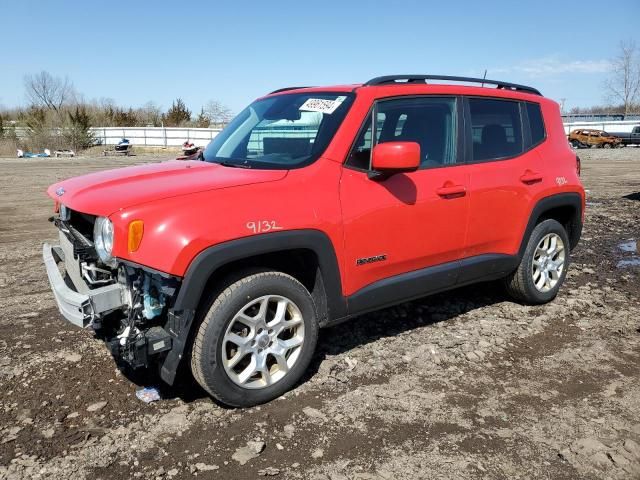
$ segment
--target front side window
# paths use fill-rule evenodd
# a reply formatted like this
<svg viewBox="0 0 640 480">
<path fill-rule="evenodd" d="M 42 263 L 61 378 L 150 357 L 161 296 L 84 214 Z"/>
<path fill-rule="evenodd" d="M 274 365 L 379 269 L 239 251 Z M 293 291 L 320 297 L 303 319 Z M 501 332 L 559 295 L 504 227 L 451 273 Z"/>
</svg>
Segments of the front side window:
<svg viewBox="0 0 640 480">
<path fill-rule="evenodd" d="M 256 101 L 244 110 L 205 148 L 204 161 L 243 168 L 286 169 L 307 165 L 317 159 L 326 149 L 344 118 L 353 100 L 353 95 L 349 93 L 293 93 L 269 97 Z"/>
<path fill-rule="evenodd" d="M 378 143 L 393 142 L 416 142 L 420 147 L 420 169 L 446 166 L 456 164 L 457 122 L 456 98 L 425 97 L 411 98 L 379 101 L 375 106 L 376 118 L 375 126 L 369 116 L 359 135 L 347 161 L 348 166 L 365 170 L 370 168 L 372 146 Z M 375 136 L 371 133 L 375 127 Z"/>
<path fill-rule="evenodd" d="M 469 98 L 469 105 L 472 129 L 473 153 L 473 161 L 489 161 L 512 157 L 523 152 L 522 127 L 519 102 L 493 99 Z"/>
</svg>

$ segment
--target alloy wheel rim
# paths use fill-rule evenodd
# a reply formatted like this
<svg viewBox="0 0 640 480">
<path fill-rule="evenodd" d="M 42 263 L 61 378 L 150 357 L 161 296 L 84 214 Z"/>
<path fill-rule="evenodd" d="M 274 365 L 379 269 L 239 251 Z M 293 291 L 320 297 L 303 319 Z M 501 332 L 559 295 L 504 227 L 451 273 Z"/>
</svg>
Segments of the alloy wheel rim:
<svg viewBox="0 0 640 480">
<path fill-rule="evenodd" d="M 232 381 L 243 388 L 252 389 L 261 389 L 272 385 L 283 379 L 298 361 L 301 353 L 304 340 L 304 323 L 302 314 L 298 306 L 290 299 L 277 295 L 266 295 L 250 301 L 236 313 L 227 327 L 222 343 L 222 362 L 226 373 Z"/>
<path fill-rule="evenodd" d="M 536 289 L 541 292 L 545 293 L 553 289 L 558 283 L 564 270 L 566 254 L 564 242 L 560 236 L 554 233 L 549 233 L 542 238 L 538 244 L 534 252 L 531 271 L 533 282 Z"/>
</svg>

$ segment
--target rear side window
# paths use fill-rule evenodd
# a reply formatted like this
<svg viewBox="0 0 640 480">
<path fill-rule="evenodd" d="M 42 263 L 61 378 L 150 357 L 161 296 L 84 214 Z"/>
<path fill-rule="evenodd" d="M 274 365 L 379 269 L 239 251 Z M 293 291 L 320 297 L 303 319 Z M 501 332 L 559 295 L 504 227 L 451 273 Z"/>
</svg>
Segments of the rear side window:
<svg viewBox="0 0 640 480">
<path fill-rule="evenodd" d="M 540 105 L 536 103 L 526 102 L 526 106 L 530 129 L 531 137 L 531 145 L 534 146 L 542 142 L 545 138 L 545 128 L 543 118 L 541 111 Z"/>
<path fill-rule="evenodd" d="M 523 145 L 522 126 L 519 102 L 507 100 L 468 98 L 472 130 L 473 152 L 473 161 L 489 161 L 516 156 L 523 152 Z"/>
</svg>

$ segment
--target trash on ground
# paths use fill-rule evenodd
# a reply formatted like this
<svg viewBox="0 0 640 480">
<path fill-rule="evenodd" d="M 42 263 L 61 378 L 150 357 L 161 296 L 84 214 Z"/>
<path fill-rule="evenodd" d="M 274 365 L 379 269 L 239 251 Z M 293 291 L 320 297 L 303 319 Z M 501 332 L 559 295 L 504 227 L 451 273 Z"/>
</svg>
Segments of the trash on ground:
<svg viewBox="0 0 640 480">
<path fill-rule="evenodd" d="M 157 388 L 153 387 L 146 387 L 136 391 L 136 397 L 146 403 L 150 403 L 161 399 L 160 394 Z"/>
</svg>

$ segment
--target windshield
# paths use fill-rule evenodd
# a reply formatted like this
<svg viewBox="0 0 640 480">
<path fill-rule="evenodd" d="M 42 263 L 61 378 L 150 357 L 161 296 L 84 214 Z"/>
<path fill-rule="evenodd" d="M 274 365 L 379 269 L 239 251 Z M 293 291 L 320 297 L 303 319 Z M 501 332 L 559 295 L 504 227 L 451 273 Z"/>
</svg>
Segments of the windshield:
<svg viewBox="0 0 640 480">
<path fill-rule="evenodd" d="M 317 159 L 326 148 L 345 116 L 353 100 L 353 93 L 295 93 L 275 96 L 257 100 L 244 110 L 219 134 L 214 138 L 204 151 L 204 161 L 245 168 L 280 169 L 288 169 L 308 165 Z"/>
</svg>

